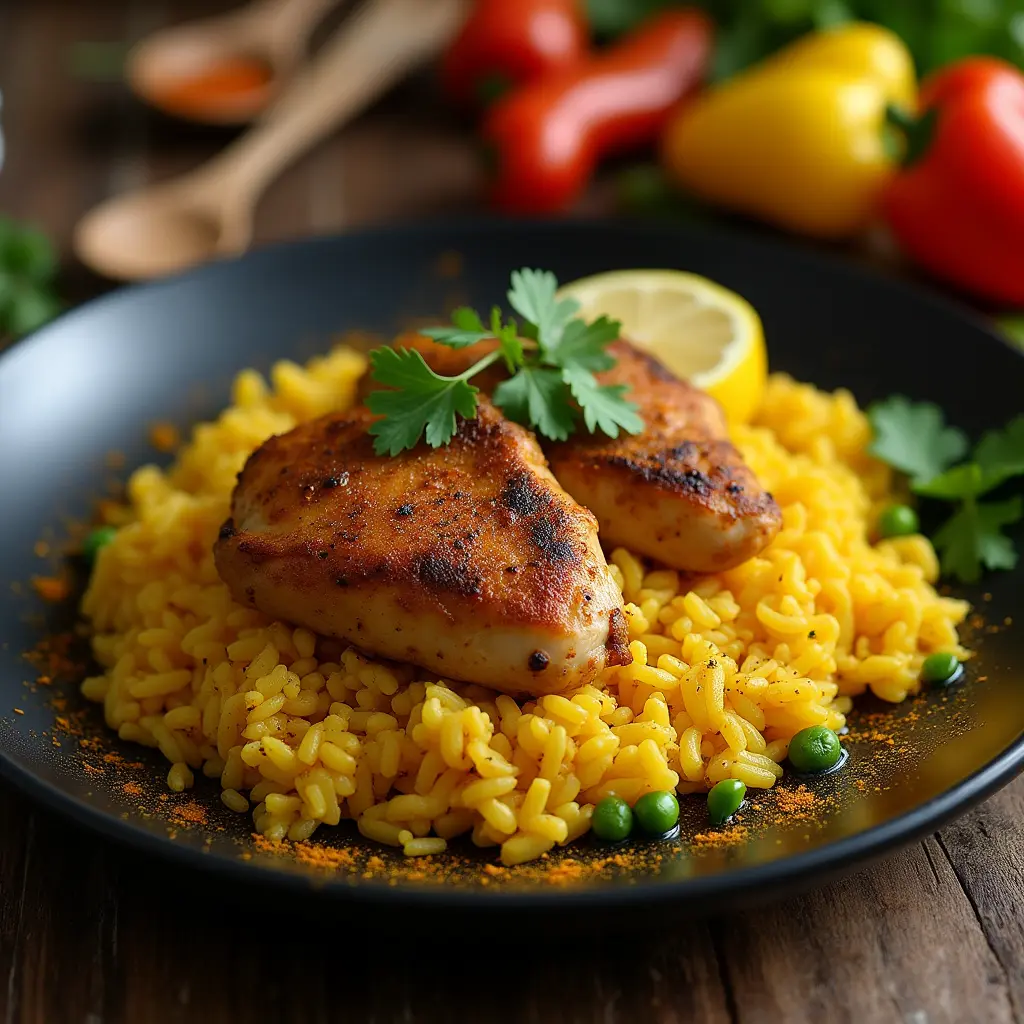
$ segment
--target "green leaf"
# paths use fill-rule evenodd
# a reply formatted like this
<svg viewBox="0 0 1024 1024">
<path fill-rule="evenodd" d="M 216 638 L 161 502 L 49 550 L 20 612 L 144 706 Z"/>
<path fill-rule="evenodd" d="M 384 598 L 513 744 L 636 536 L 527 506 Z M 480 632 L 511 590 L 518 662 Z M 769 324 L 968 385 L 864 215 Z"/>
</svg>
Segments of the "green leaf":
<svg viewBox="0 0 1024 1024">
<path fill-rule="evenodd" d="M 416 445 L 425 432 L 427 443 L 434 448 L 447 444 L 455 434 L 457 427 L 456 414 L 468 419 L 476 417 L 478 389 L 461 378 L 448 378 L 437 375 L 428 367 L 418 351 L 384 347 L 370 353 L 373 380 L 397 390 L 381 390 L 372 392 L 367 398 L 367 404 L 371 411 L 384 418 L 371 425 L 369 433 L 375 437 L 374 448 L 378 455 L 388 454 L 393 456 Z"/>
<path fill-rule="evenodd" d="M 451 320 L 454 325 L 462 331 L 484 333 L 485 329 L 484 325 L 478 313 L 470 307 L 458 307 L 453 312 L 451 316 Z"/>
<path fill-rule="evenodd" d="M 920 495 L 948 500 L 980 497 L 995 489 L 1011 478 L 1024 474 L 1024 416 L 1019 416 L 1002 430 L 990 431 L 984 436 L 975 449 L 973 461 L 952 468 L 928 481 L 915 485 L 913 489 Z"/>
<path fill-rule="evenodd" d="M 950 501 L 979 497 L 1000 483 L 1002 479 L 992 483 L 979 465 L 974 462 L 969 462 L 954 467 L 928 480 L 913 484 L 912 490 L 919 495 Z"/>
<path fill-rule="evenodd" d="M 965 454 L 968 447 L 967 438 L 961 430 L 946 425 L 940 408 L 930 403 L 914 403 L 902 396 L 894 396 L 869 408 L 868 415 L 875 435 L 868 449 L 871 454 L 908 475 L 916 486 L 927 484 Z"/>
<path fill-rule="evenodd" d="M 525 318 L 521 325 L 514 319 L 503 322 L 500 308 L 492 308 L 489 327 L 474 310 L 461 306 L 452 314 L 452 326 L 425 329 L 423 335 L 457 350 L 490 339 L 499 344 L 457 377 L 444 377 L 433 372 L 418 352 L 385 348 L 371 352 L 372 378 L 394 390 L 374 393 L 367 399 L 370 409 L 382 417 L 369 431 L 376 437 L 375 451 L 396 453 L 414 446 L 425 432 L 428 443 L 435 446 L 449 442 L 456 429 L 456 414 L 475 415 L 477 389 L 467 384 L 470 379 L 503 358 L 511 377 L 497 386 L 492 399 L 511 418 L 554 440 L 565 440 L 576 427 L 578 403 L 590 432 L 600 429 L 614 437 L 622 428 L 638 433 L 643 427 L 635 406 L 624 398 L 626 386 L 600 386 L 592 374 L 612 368 L 615 361 L 605 348 L 619 336 L 620 324 L 602 316 L 589 325 L 577 317 L 578 302 L 557 298 L 558 280 L 549 272 L 526 269 L 513 272 L 508 297 L 512 307 Z"/>
<path fill-rule="evenodd" d="M 525 363 L 523 346 L 519 336 L 518 326 L 515 320 L 510 319 L 506 324 L 502 323 L 501 313 L 498 307 L 493 307 L 491 317 L 492 332 L 499 341 L 504 359 L 509 372 L 513 373 Z"/>
<path fill-rule="evenodd" d="M 488 331 L 465 331 L 456 327 L 422 328 L 419 333 L 447 347 L 454 349 L 464 348 L 492 338 L 493 334 Z"/>
<path fill-rule="evenodd" d="M 531 425 L 544 436 L 557 441 L 566 440 L 572 432 L 575 424 L 568 388 L 559 370 L 524 367 L 513 377 L 500 383 L 494 392 L 493 401 L 510 419 L 525 425 Z"/>
<path fill-rule="evenodd" d="M 515 321 L 509 321 L 508 325 L 502 325 L 500 311 L 496 307 L 492 310 L 491 329 L 487 329 L 477 312 L 468 307 L 459 307 L 452 314 L 452 327 L 423 328 L 420 333 L 438 343 L 454 349 L 461 349 L 490 339 L 501 338 L 502 334 L 510 333 L 513 337 L 517 334 Z"/>
<path fill-rule="evenodd" d="M 1001 474 L 1004 480 L 1024 473 L 1024 415 L 1019 415 L 1001 430 L 991 431 L 985 434 L 975 449 L 974 458 L 986 473 L 992 476 Z"/>
<path fill-rule="evenodd" d="M 19 336 L 32 332 L 56 317 L 63 310 L 60 302 L 46 289 L 25 286 L 17 290 L 6 306 L 6 326 L 12 335 Z"/>
<path fill-rule="evenodd" d="M 593 433 L 599 430 L 612 438 L 617 438 L 621 429 L 631 434 L 640 434 L 644 428 L 644 424 L 637 412 L 637 406 L 624 397 L 630 389 L 625 385 L 599 385 L 591 373 L 579 367 L 569 367 L 563 370 L 563 378 L 580 407 L 588 430 Z"/>
<path fill-rule="evenodd" d="M 982 504 L 967 500 L 935 535 L 934 542 L 940 553 L 943 573 L 956 576 L 965 583 L 977 582 L 984 568 L 993 570 L 1012 569 L 1017 565 L 1018 555 L 1012 541 L 1002 533 L 1002 529 L 1019 521 L 1024 513 L 1024 501 L 1018 497 L 1005 502 Z"/>
<path fill-rule="evenodd" d="M 603 315 L 590 324 L 578 319 L 572 320 L 565 326 L 560 343 L 546 354 L 546 362 L 562 367 L 577 366 L 593 373 L 604 371 L 615 365 L 615 360 L 606 350 L 606 346 L 620 337 L 621 324 Z"/>
<path fill-rule="evenodd" d="M 553 273 L 525 268 L 511 274 L 512 287 L 508 293 L 509 303 L 515 310 L 537 329 L 537 341 L 542 354 L 558 346 L 565 326 L 579 309 L 579 305 L 574 299 L 556 299 L 558 281 Z"/>
<path fill-rule="evenodd" d="M 8 221 L 4 231 L 0 232 L 0 264 L 6 272 L 29 280 L 35 283 L 48 283 L 54 276 L 57 264 L 55 252 L 48 238 L 41 232 L 33 228 L 18 225 Z"/>
</svg>

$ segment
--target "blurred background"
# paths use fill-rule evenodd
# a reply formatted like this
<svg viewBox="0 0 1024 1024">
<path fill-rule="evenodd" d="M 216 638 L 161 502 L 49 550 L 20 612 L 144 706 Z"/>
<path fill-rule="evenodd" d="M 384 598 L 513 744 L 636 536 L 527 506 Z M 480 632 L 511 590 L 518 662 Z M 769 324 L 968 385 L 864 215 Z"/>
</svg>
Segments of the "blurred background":
<svg viewBox="0 0 1024 1024">
<path fill-rule="evenodd" d="M 0 0 L 0 123 L 4 137 L 0 187 L 0 337 L 5 343 L 123 280 L 142 280 L 275 241 L 425 218 L 481 215 L 597 217 L 611 215 L 731 225 L 784 236 L 872 264 L 973 304 L 1010 336 L 1020 336 L 1024 298 L 1024 0 L 463 0 L 265 0 L 243 5 L 228 0 Z"/>
</svg>

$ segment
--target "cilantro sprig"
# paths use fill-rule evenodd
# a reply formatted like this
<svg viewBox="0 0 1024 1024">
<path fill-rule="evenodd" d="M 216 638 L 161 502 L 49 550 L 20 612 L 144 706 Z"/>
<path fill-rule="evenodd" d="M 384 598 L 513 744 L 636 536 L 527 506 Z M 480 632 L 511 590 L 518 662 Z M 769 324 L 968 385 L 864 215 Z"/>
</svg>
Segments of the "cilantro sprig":
<svg viewBox="0 0 1024 1024">
<path fill-rule="evenodd" d="M 370 353 L 373 380 L 391 390 L 373 391 L 366 400 L 370 410 L 381 417 L 370 427 L 376 453 L 393 455 L 414 447 L 423 436 L 432 448 L 448 444 L 457 430 L 457 417 L 475 418 L 480 390 L 469 381 L 500 362 L 510 376 L 498 384 L 491 398 L 506 416 L 555 441 L 565 440 L 582 424 L 591 434 L 599 431 L 615 439 L 621 431 L 636 434 L 644 429 L 635 404 L 627 400 L 627 386 L 601 384 L 594 375 L 613 367 L 615 360 L 605 349 L 619 337 L 620 324 L 603 316 L 589 323 L 578 317 L 579 303 L 557 297 L 558 281 L 551 272 L 524 269 L 512 273 L 507 302 L 523 320 L 505 319 L 495 306 L 486 325 L 477 311 L 464 307 L 454 310 L 451 326 L 427 329 L 420 333 L 449 348 L 461 349 L 486 340 L 497 340 L 498 347 L 457 376 L 444 376 L 433 371 L 418 352 L 406 349 L 379 348 Z"/>
<path fill-rule="evenodd" d="M 946 424 L 942 410 L 930 403 L 914 403 L 899 395 L 871 407 L 867 412 L 875 434 L 869 452 L 909 476 L 912 491 L 923 498 L 954 503 L 956 509 L 932 537 L 939 552 L 943 573 L 972 584 L 981 578 L 983 570 L 1013 569 L 1018 562 L 1018 552 L 1004 530 L 1024 519 L 1024 500 L 1017 496 L 1004 501 L 981 501 L 1013 478 L 1024 476 L 1024 415 L 1013 419 L 1005 428 L 986 433 L 965 461 L 959 461 L 969 452 L 969 442 L 963 432 Z"/>
<path fill-rule="evenodd" d="M 57 268 L 57 262 L 53 247 L 47 237 L 39 231 L 0 215 L 0 341 L 5 335 L 15 338 L 33 331 L 61 312 L 61 305 L 55 294 L 54 282 Z"/>
</svg>

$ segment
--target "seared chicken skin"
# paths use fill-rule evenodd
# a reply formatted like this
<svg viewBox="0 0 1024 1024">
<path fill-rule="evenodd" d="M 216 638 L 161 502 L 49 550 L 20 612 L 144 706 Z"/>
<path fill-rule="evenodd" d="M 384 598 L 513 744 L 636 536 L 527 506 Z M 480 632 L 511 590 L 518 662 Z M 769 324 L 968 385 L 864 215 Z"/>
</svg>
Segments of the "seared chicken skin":
<svg viewBox="0 0 1024 1024">
<path fill-rule="evenodd" d="M 617 439 L 580 432 L 563 443 L 545 442 L 545 451 L 556 479 L 578 501 L 596 514 L 605 548 L 621 545 L 683 571 L 707 573 L 728 569 L 756 555 L 774 538 L 781 525 L 781 512 L 730 442 L 722 409 L 710 396 L 676 377 L 651 356 L 622 340 L 608 347 L 617 364 L 597 377 L 603 384 L 627 384 L 646 426 L 640 435 L 623 434 Z M 497 345 L 489 341 L 455 351 L 419 335 L 405 335 L 396 343 L 419 351 L 436 372 L 455 376 Z M 473 382 L 488 390 L 503 376 L 498 369 Z"/>
<path fill-rule="evenodd" d="M 423 444 L 396 457 L 377 456 L 367 430 L 374 418 L 365 408 L 320 418 L 264 443 L 248 460 L 233 494 L 232 513 L 215 545 L 216 567 L 238 601 L 385 657 L 411 662 L 446 677 L 472 681 L 506 692 L 539 695 L 586 683 L 605 665 L 629 661 L 621 596 L 598 544 L 596 519 L 558 486 L 533 435 L 505 419 L 483 398 L 476 421 L 462 421 L 449 447 L 432 449 Z"/>
</svg>

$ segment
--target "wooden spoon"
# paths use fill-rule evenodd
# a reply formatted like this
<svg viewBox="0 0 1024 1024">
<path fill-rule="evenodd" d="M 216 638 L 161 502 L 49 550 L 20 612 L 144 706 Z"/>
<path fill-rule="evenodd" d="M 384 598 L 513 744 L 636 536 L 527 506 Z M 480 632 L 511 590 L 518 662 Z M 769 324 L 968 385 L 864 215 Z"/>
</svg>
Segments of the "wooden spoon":
<svg viewBox="0 0 1024 1024">
<path fill-rule="evenodd" d="M 231 124 L 247 122 L 264 110 L 273 96 L 295 71 L 304 54 L 310 36 L 321 19 L 340 0 L 258 0 L 226 15 L 197 20 L 156 32 L 134 47 L 127 57 L 126 74 L 129 85 L 145 101 L 172 114 L 208 123 Z M 220 97 L 214 103 L 190 104 L 187 114 L 166 100 L 181 83 L 237 60 L 255 61 L 267 69 L 266 84 Z"/>
<path fill-rule="evenodd" d="M 84 217 L 75 230 L 73 244 L 79 259 L 99 272 L 119 279 L 140 279 L 161 276 L 214 257 L 238 254 L 250 245 L 254 208 L 265 187 L 289 164 L 347 118 L 355 114 L 408 71 L 432 58 L 457 32 L 467 14 L 471 0 L 374 0 L 356 13 L 297 77 L 260 123 L 207 164 L 179 178 L 105 201 Z"/>
</svg>

